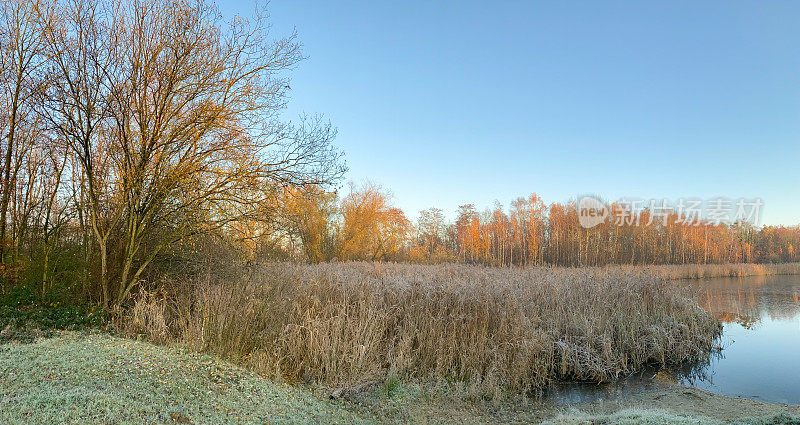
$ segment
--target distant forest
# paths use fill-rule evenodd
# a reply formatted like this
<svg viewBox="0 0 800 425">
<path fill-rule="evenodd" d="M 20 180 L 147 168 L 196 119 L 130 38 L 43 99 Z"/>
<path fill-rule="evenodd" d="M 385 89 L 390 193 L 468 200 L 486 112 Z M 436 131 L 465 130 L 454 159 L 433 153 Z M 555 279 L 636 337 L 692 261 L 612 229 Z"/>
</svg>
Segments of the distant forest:
<svg viewBox="0 0 800 425">
<path fill-rule="evenodd" d="M 268 247 L 276 249 L 281 246 L 287 256 L 314 262 L 332 260 L 382 260 L 426 263 L 457 262 L 490 265 L 521 265 L 598 266 L 610 264 L 696 264 L 754 262 L 760 263 L 791 262 L 800 260 L 797 250 L 800 239 L 800 228 L 779 226 L 756 227 L 747 222 L 715 223 L 671 212 L 654 219 L 649 209 L 630 212 L 622 224 L 612 219 L 622 215 L 612 211 L 611 218 L 591 228 L 580 226 L 576 202 L 546 204 L 535 194 L 514 200 L 507 210 L 499 204 L 480 212 L 473 204 L 465 204 L 458 209 L 455 221 L 447 221 L 442 210 L 435 208 L 422 211 L 413 223 L 400 209 L 392 206 L 390 193 L 377 185 L 365 184 L 355 188 L 340 200 L 335 194 L 311 188 L 287 191 L 281 212 L 287 235 Z M 612 203 L 611 210 L 623 207 Z"/>
</svg>

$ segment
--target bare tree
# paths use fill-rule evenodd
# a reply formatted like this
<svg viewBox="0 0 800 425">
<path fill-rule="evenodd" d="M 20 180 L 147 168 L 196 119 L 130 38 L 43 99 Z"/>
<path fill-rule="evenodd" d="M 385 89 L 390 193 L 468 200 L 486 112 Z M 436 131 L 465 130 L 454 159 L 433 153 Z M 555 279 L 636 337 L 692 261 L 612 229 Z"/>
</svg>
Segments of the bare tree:
<svg viewBox="0 0 800 425">
<path fill-rule="evenodd" d="M 48 53 L 51 58 L 50 71 L 56 80 L 46 95 L 47 110 L 51 125 L 70 147 L 81 168 L 81 185 L 88 214 L 86 220 L 89 224 L 100 256 L 100 283 L 102 303 L 107 304 L 111 296 L 108 290 L 108 245 L 113 230 L 121 217 L 114 205 L 119 203 L 118 197 L 111 188 L 114 177 L 108 170 L 111 144 L 111 92 L 120 77 L 119 67 L 115 53 L 121 39 L 112 34 L 114 13 L 95 0 L 71 0 L 59 6 L 58 13 L 62 20 L 50 24 L 47 31 Z"/>
<path fill-rule="evenodd" d="M 44 28 L 52 17 L 52 6 L 44 1 L 7 0 L 0 7 L 0 83 L 0 135 L 2 152 L 0 193 L 0 264 L 5 262 L 7 252 L 9 207 L 17 182 L 17 178 L 27 152 L 40 136 L 41 122 L 32 99 L 44 83 L 42 65 L 46 62 Z"/>
<path fill-rule="evenodd" d="M 319 184 L 338 178 L 344 172 L 339 153 L 330 144 L 336 132 L 320 118 L 304 118 L 296 125 L 281 124 L 278 114 L 285 104 L 289 83 L 283 73 L 303 58 L 295 34 L 271 42 L 262 16 L 250 21 L 237 18 L 225 26 L 213 6 L 202 0 L 187 2 L 164 0 L 149 2 L 130 0 L 109 5 L 88 0 L 73 0 L 61 11 L 66 21 L 49 32 L 55 66 L 61 82 L 48 97 L 55 112 L 50 119 L 74 151 L 83 169 L 90 226 L 100 255 L 102 299 L 105 305 L 119 305 L 137 284 L 143 271 L 164 248 L 187 235 L 216 229 L 259 210 L 268 188 L 277 184 Z M 119 268 L 112 276 L 108 266 L 110 248 L 116 248 Z M 113 235 L 116 247 L 109 246 Z"/>
</svg>

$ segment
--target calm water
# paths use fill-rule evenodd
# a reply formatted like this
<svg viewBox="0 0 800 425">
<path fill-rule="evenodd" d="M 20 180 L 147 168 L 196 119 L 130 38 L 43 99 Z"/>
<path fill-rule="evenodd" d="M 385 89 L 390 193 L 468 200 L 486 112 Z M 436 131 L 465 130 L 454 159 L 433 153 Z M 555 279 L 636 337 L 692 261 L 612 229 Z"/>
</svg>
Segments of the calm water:
<svg viewBox="0 0 800 425">
<path fill-rule="evenodd" d="M 744 397 L 771 402 L 800 404 L 800 276 L 758 276 L 742 278 L 719 278 L 692 282 L 691 287 L 695 289 L 700 305 L 722 320 L 724 325 L 722 340 L 723 349 L 704 363 L 676 368 L 660 370 L 649 368 L 614 384 L 606 385 L 573 384 L 555 388 L 550 395 L 561 404 L 615 397 L 629 393 L 644 391 L 677 384 L 696 387 L 727 396 Z"/>
</svg>

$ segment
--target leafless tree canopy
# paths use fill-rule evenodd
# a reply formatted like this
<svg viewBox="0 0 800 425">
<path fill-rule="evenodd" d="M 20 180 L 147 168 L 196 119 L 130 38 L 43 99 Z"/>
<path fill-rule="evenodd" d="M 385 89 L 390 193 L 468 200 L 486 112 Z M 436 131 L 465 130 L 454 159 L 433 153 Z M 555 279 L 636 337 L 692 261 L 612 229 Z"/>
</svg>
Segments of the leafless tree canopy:
<svg viewBox="0 0 800 425">
<path fill-rule="evenodd" d="M 100 0 L 28 1 L 13 0 L 2 5 L 2 83 L 0 127 L 2 134 L 2 196 L 0 224 L 0 259 L 7 268 L 22 254 L 24 228 L 37 228 L 36 240 L 50 250 L 57 230 L 68 226 L 82 241 L 89 285 L 97 287 L 101 303 L 118 306 L 129 294 L 151 262 L 169 246 L 189 236 L 218 231 L 240 220 L 266 220 L 277 187 L 329 184 L 338 180 L 345 171 L 340 152 L 331 145 L 337 131 L 320 116 L 305 117 L 286 123 L 282 114 L 290 87 L 287 72 L 303 59 L 296 33 L 282 38 L 272 37 L 264 14 L 224 21 L 214 5 L 203 0 L 178 1 Z"/>
</svg>

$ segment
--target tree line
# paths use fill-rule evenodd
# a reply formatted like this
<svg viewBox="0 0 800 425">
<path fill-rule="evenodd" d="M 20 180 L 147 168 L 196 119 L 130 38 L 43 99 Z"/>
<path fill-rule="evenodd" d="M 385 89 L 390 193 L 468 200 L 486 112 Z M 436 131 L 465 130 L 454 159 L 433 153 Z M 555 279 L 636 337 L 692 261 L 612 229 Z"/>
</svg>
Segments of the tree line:
<svg viewBox="0 0 800 425">
<path fill-rule="evenodd" d="M 623 217 L 621 204 L 611 203 L 610 218 L 591 228 L 581 226 L 577 201 L 547 204 L 536 194 L 515 199 L 507 210 L 499 203 L 480 212 L 473 204 L 460 205 L 454 221 L 447 221 L 442 209 L 432 208 L 422 211 L 414 222 L 391 203 L 391 192 L 372 184 L 351 187 L 350 192 L 338 201 L 335 193 L 309 188 L 284 194 L 289 200 L 282 210 L 286 220 L 288 253 L 296 258 L 313 262 L 332 260 L 370 260 L 418 262 L 422 263 L 455 262 L 490 265 L 520 265 L 599 266 L 611 264 L 698 264 L 751 262 L 766 263 L 799 261 L 800 227 L 755 226 L 743 220 L 730 224 L 689 217 L 676 211 L 658 213 L 648 208 L 624 211 L 627 215 L 626 220 L 616 220 L 612 217 Z"/>
</svg>

